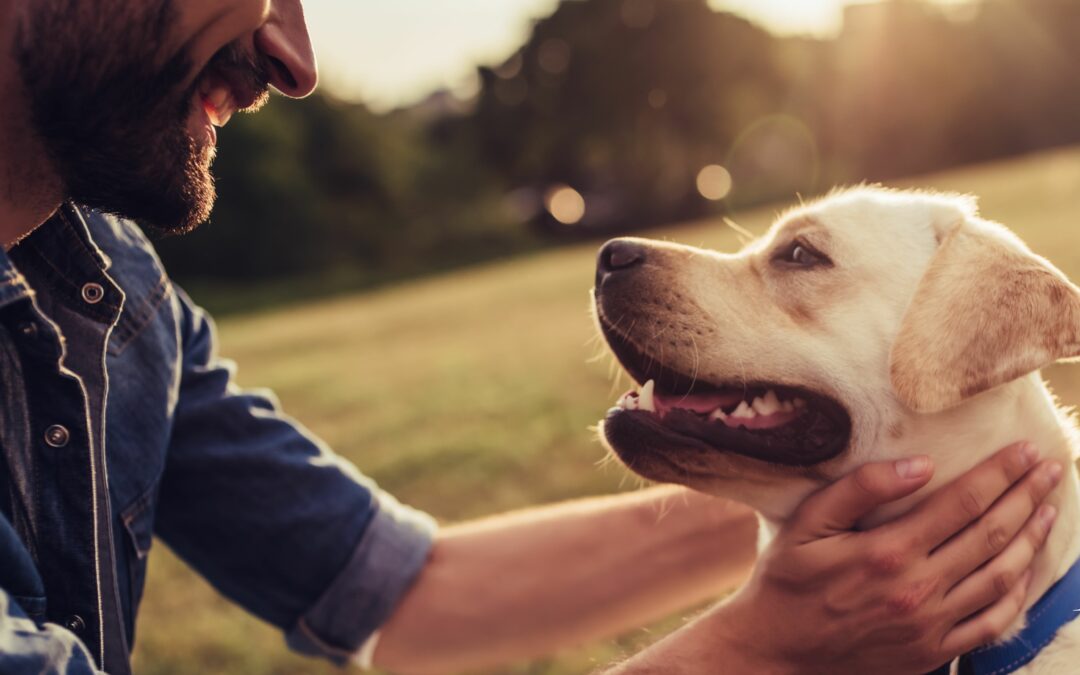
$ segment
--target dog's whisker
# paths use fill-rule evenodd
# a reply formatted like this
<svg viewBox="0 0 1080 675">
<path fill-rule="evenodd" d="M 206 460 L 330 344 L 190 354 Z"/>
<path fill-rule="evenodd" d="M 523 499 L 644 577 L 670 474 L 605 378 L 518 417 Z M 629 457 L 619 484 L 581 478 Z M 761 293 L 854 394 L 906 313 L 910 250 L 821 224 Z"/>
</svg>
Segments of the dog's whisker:
<svg viewBox="0 0 1080 675">
<path fill-rule="evenodd" d="M 755 239 L 754 235 L 746 229 L 739 225 L 729 217 L 725 216 L 722 221 L 726 226 L 735 231 L 742 245 L 746 245 Z"/>
<path fill-rule="evenodd" d="M 690 389 L 692 390 L 696 384 L 698 380 L 700 360 L 700 354 L 696 340 L 693 335 L 689 335 L 693 348 L 693 366 Z"/>
</svg>

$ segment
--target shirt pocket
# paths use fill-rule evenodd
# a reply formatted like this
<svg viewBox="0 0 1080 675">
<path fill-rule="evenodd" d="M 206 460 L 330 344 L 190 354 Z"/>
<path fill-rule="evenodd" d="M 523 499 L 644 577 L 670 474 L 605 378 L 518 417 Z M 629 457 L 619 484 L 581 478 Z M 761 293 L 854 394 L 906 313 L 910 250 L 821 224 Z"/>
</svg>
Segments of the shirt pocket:
<svg viewBox="0 0 1080 675">
<path fill-rule="evenodd" d="M 146 579 L 147 561 L 152 545 L 156 490 L 156 486 L 137 499 L 120 514 L 128 542 L 127 551 L 127 561 L 129 593 L 133 615 L 141 599 Z"/>
</svg>

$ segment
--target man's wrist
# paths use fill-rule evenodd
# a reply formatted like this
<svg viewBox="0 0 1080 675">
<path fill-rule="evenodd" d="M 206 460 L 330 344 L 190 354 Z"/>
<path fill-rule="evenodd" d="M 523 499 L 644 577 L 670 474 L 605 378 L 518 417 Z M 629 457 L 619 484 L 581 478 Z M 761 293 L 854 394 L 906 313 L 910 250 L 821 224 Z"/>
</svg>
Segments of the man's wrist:
<svg viewBox="0 0 1080 675">
<path fill-rule="evenodd" d="M 607 675 L 694 675 L 719 672 L 734 675 L 799 675 L 800 668 L 778 655 L 765 653 L 755 647 L 756 641 L 744 634 L 746 625 L 737 605 L 725 604 L 711 610 L 690 625 L 674 633 L 632 659 L 609 671 Z"/>
<path fill-rule="evenodd" d="M 756 627 L 741 611 L 742 607 L 741 600 L 737 597 L 712 610 L 691 627 L 696 634 L 690 638 L 706 646 L 701 658 L 703 663 L 722 664 L 725 672 L 735 675 L 748 674 L 777 675 L 798 675 L 802 670 L 783 655 L 761 648 L 760 635 L 754 633 L 763 627 Z"/>
</svg>

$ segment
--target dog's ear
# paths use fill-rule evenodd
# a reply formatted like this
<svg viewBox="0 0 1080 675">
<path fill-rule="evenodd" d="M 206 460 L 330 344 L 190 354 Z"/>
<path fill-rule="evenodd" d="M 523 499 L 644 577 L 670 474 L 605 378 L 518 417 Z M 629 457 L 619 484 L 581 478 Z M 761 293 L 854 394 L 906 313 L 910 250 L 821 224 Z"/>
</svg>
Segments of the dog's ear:
<svg viewBox="0 0 1080 675">
<path fill-rule="evenodd" d="M 1080 290 L 1046 260 L 1033 254 L 1021 241 L 1004 228 L 976 218 L 967 218 L 946 233 L 903 319 L 890 359 L 892 385 L 901 402 L 918 413 L 933 413 L 951 408 L 964 400 L 1058 361 L 1080 355 Z"/>
</svg>

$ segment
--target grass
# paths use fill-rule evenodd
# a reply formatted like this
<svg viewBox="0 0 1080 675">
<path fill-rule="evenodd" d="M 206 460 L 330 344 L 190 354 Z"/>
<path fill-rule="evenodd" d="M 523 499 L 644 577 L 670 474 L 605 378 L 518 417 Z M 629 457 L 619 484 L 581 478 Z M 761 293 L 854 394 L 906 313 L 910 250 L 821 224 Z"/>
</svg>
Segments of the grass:
<svg viewBox="0 0 1080 675">
<path fill-rule="evenodd" d="M 596 246 L 582 245 L 350 297 L 227 320 L 220 326 L 224 353 L 239 362 L 241 384 L 272 387 L 287 409 L 396 496 L 449 522 L 533 504 L 636 487 L 620 468 L 597 466 L 604 454 L 588 428 L 600 418 L 616 393 L 608 359 L 593 360 L 600 352 L 587 311 Z M 333 668 L 288 654 L 279 635 L 223 600 L 158 543 L 151 558 L 150 579 L 139 623 L 135 670 L 145 675 L 181 673 L 292 674 L 333 672 Z M 1076 280 L 1080 275 L 1080 149 L 1070 149 L 920 178 L 903 184 L 980 194 L 984 216 L 1006 223 Z M 680 617 L 606 644 L 582 646 L 550 659 L 498 672 L 543 675 L 585 673 L 637 648 L 680 623 Z M 739 245 L 734 233 L 716 221 L 671 227 L 650 234 L 686 243 L 731 250 Z M 1060 366 L 1048 372 L 1065 401 L 1080 401 L 1079 371 Z M 741 224 L 758 233 L 768 226 L 775 210 L 763 209 L 737 215 Z"/>
</svg>

